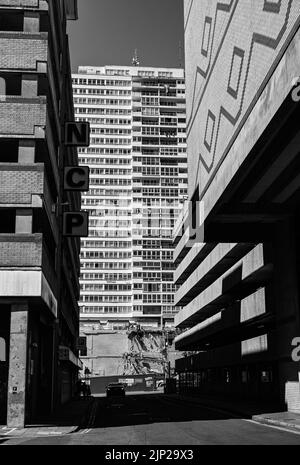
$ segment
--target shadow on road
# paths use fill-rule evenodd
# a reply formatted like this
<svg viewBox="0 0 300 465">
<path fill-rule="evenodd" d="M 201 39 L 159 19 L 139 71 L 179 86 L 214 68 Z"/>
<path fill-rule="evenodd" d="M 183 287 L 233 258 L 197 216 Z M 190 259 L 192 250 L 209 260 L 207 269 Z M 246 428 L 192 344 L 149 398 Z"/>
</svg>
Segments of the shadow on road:
<svg viewBox="0 0 300 465">
<path fill-rule="evenodd" d="M 217 401 L 208 403 L 203 398 L 203 404 L 196 403 L 193 399 L 181 398 L 177 396 L 170 396 L 163 394 L 154 394 L 150 395 L 144 394 L 127 396 L 123 399 L 117 399 L 98 398 L 98 408 L 94 426 L 99 428 L 108 427 L 128 426 L 153 423 L 168 422 L 210 421 L 217 420 L 224 420 L 238 417 L 241 418 L 251 418 L 251 413 L 244 415 L 226 412 L 223 405 L 223 410 Z M 269 411 L 274 411 L 271 406 Z M 200 396 L 197 401 L 201 401 Z"/>
</svg>

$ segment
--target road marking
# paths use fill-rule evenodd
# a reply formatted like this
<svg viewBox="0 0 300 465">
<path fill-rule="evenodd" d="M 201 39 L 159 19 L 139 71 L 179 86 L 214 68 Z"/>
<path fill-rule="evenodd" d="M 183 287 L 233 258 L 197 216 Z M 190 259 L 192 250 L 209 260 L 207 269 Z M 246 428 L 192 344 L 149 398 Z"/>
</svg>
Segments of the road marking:
<svg viewBox="0 0 300 465">
<path fill-rule="evenodd" d="M 38 435 L 60 435 L 64 433 L 61 432 L 37 432 Z"/>
<path fill-rule="evenodd" d="M 12 429 L 5 433 L 4 434 L 4 435 L 8 435 L 9 434 L 13 431 L 17 429 L 18 428 L 12 428 Z"/>
<path fill-rule="evenodd" d="M 96 402 L 94 402 L 94 405 L 92 407 L 90 417 L 88 421 L 88 422 L 87 426 L 89 430 L 94 426 L 94 423 L 95 421 L 98 408 L 98 403 Z"/>
<path fill-rule="evenodd" d="M 289 429 L 282 427 L 274 425 L 271 425 L 267 423 L 264 423 L 250 419 L 243 419 L 243 421 L 251 422 L 252 423 L 267 427 L 283 431 L 298 435 L 300 435 L 300 431 L 296 431 L 292 429 Z"/>
<path fill-rule="evenodd" d="M 84 430 L 79 433 L 80 434 L 87 434 L 90 430 L 91 432 L 91 428 L 88 428 Z"/>
</svg>

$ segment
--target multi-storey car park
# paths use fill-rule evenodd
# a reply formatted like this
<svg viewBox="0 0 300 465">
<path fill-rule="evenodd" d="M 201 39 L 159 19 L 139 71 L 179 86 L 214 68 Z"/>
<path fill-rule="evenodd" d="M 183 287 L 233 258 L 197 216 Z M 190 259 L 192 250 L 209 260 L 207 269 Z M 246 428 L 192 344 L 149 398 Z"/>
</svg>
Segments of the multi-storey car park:
<svg viewBox="0 0 300 465">
<path fill-rule="evenodd" d="M 187 137 L 189 177 L 188 187 L 191 209 L 184 211 L 175 234 L 174 245 L 175 283 L 179 285 L 174 302 L 183 308 L 175 317 L 176 326 L 183 332 L 174 339 L 176 348 L 187 353 L 177 362 L 180 390 L 250 399 L 264 403 L 266 409 L 268 400 L 290 410 L 300 410 L 300 374 L 297 353 L 293 354 L 300 337 L 299 289 L 299 213 L 300 195 L 299 172 L 299 105 L 295 83 L 300 79 L 300 25 L 299 2 L 292 1 L 236 2 L 219 3 L 208 0 L 195 1 L 185 0 L 185 46 L 187 113 Z M 188 240 L 192 229 L 198 230 L 199 241 Z"/>
<path fill-rule="evenodd" d="M 73 86 L 76 117 L 78 121 L 89 121 L 91 128 L 91 142 L 89 148 L 81 149 L 79 154 L 80 162 L 90 167 L 90 190 L 83 195 L 83 208 L 89 211 L 89 237 L 82 240 L 81 269 L 81 321 L 99 323 L 105 328 L 125 329 L 131 321 L 146 327 L 158 328 L 173 324 L 175 314 L 172 253 L 172 230 L 187 192 L 186 136 L 184 71 L 180 69 L 114 66 L 92 67 L 80 66 L 77 74 L 73 74 Z"/>
</svg>

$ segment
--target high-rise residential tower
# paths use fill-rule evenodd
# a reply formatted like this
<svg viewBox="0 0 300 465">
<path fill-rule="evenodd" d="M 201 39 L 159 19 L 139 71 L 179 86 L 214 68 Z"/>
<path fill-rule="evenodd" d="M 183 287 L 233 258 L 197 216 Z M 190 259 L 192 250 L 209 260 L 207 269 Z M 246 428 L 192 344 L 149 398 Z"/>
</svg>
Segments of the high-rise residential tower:
<svg viewBox="0 0 300 465">
<path fill-rule="evenodd" d="M 180 69 L 117 66 L 89 67 L 81 66 L 73 78 L 74 102 L 77 121 L 89 121 L 91 128 L 91 142 L 89 148 L 79 149 L 79 162 L 90 166 L 90 190 L 83 195 L 83 208 L 89 211 L 89 237 L 82 241 L 81 266 L 81 320 L 83 324 L 100 324 L 102 328 L 123 330 L 133 321 L 144 327 L 157 328 L 172 326 L 176 310 L 173 306 L 174 296 L 172 250 L 172 229 L 187 194 L 187 179 L 185 97 L 184 71 Z"/>
</svg>

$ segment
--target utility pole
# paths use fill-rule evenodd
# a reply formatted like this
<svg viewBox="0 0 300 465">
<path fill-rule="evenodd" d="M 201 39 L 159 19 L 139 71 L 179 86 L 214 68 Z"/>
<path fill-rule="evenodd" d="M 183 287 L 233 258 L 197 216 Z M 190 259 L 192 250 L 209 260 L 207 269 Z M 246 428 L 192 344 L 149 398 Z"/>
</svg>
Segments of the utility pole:
<svg viewBox="0 0 300 465">
<path fill-rule="evenodd" d="M 183 66 L 183 58 L 182 47 L 182 43 L 183 42 L 179 41 L 179 67 L 182 68 Z"/>
<path fill-rule="evenodd" d="M 93 349 L 93 333 L 92 336 L 92 341 L 91 356 L 92 356 L 91 363 L 91 373 L 93 376 L 94 371 L 93 366 L 93 356 L 94 358 Z"/>
<path fill-rule="evenodd" d="M 168 336 L 168 332 L 163 326 L 162 330 L 164 347 L 163 349 L 164 351 L 164 377 L 165 383 L 168 376 L 169 379 L 170 377 L 170 363 L 168 359 L 168 339 L 167 334 Z"/>
</svg>

